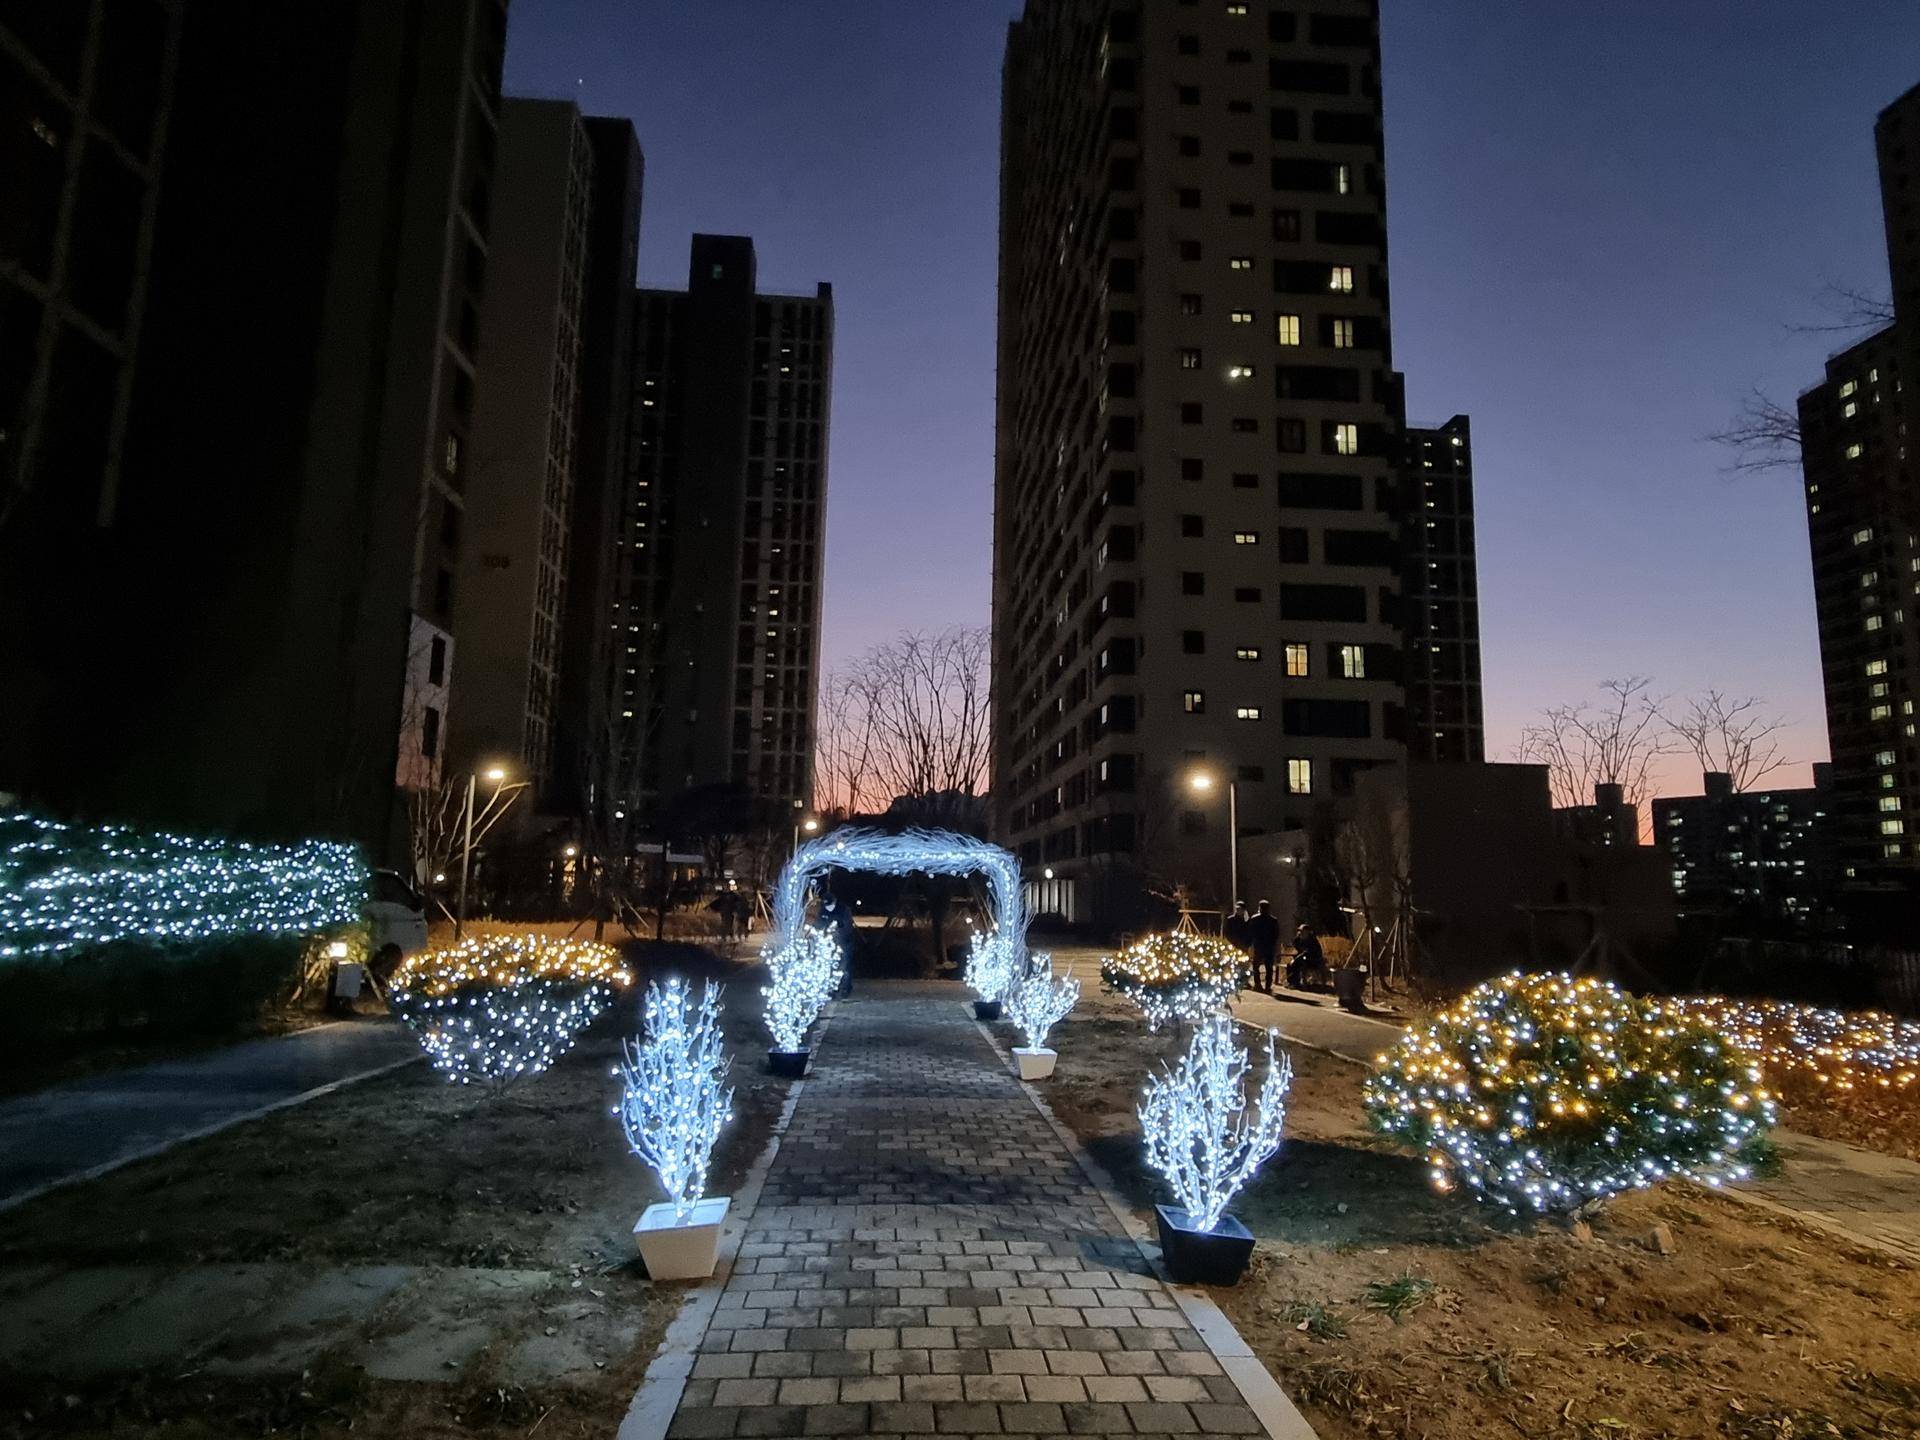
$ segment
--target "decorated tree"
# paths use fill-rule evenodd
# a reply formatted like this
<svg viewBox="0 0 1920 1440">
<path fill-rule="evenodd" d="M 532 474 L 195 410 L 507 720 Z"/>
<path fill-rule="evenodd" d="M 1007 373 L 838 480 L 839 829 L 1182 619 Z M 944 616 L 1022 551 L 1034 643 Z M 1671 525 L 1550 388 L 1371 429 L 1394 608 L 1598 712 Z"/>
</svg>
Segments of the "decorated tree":
<svg viewBox="0 0 1920 1440">
<path fill-rule="evenodd" d="M 1051 955 L 1041 954 L 1033 957 L 1028 974 L 1009 989 L 1005 1003 L 1007 1014 L 1026 1037 L 1028 1046 L 1037 1049 L 1044 1047 L 1049 1033 L 1072 1009 L 1080 995 L 1080 982 L 1069 973 L 1056 979 Z"/>
<path fill-rule="evenodd" d="M 836 939 L 826 931 L 809 925 L 789 944 L 765 953 L 771 981 L 762 991 L 765 1001 L 764 1019 L 777 1050 L 790 1053 L 802 1050 L 806 1032 L 840 986 L 842 959 Z"/>
<path fill-rule="evenodd" d="M 627 1043 L 620 1074 L 623 1094 L 616 1109 L 631 1150 L 653 1169 L 674 1208 L 676 1223 L 686 1223 L 703 1194 L 713 1149 L 724 1124 L 731 1119 L 732 1088 L 723 1084 L 728 1067 L 719 1020 L 720 986 L 708 980 L 697 1003 L 683 979 L 649 983 L 644 1009 L 644 1037 Z"/>
<path fill-rule="evenodd" d="M 998 930 L 973 932 L 963 972 L 963 980 L 983 1001 L 991 1003 L 1006 1000 L 1020 978 L 1016 947 L 1005 940 Z"/>
<path fill-rule="evenodd" d="M 1465 1188 L 1512 1211 L 1569 1212 L 1670 1178 L 1686 1178 L 1712 1184 L 1748 1176 L 1743 1155 L 1774 1121 L 1774 1107 L 1753 1058 L 1705 1017 L 1659 1001 L 1638 999 L 1601 980 L 1516 973 L 1474 989 L 1455 1006 L 1407 1033 L 1381 1061 L 1364 1092 L 1372 1124 L 1384 1134 L 1425 1151 L 1439 1189 Z"/>
<path fill-rule="evenodd" d="M 1101 970 L 1103 985 L 1140 1006 L 1151 1031 L 1172 1020 L 1191 1022 L 1221 1012 L 1247 980 L 1247 953 L 1221 939 L 1192 933 L 1173 932 L 1148 935 L 1102 961 Z"/>
<path fill-rule="evenodd" d="M 1231 1200 L 1280 1144 L 1292 1071 L 1286 1056 L 1275 1048 L 1276 1032 L 1266 1031 L 1267 1070 L 1251 1112 L 1244 1092 L 1249 1052 L 1235 1040 L 1231 1019 L 1217 1014 L 1196 1025 L 1185 1055 L 1172 1067 L 1148 1078 L 1139 1108 L 1148 1164 L 1164 1176 L 1194 1228 L 1204 1232 L 1214 1231 Z"/>
</svg>

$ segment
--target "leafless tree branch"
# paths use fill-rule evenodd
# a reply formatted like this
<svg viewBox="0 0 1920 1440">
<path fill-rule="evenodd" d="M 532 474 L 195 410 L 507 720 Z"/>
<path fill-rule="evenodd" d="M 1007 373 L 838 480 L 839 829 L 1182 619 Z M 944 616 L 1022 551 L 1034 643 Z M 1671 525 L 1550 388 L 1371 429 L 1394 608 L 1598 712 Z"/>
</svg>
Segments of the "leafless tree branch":
<svg viewBox="0 0 1920 1440">
<path fill-rule="evenodd" d="M 1746 791 L 1788 763 L 1776 737 L 1788 724 L 1786 718 L 1763 713 L 1758 697 L 1729 698 L 1720 690 L 1710 690 L 1688 700 L 1684 711 L 1665 719 L 1670 732 L 1694 754 L 1703 771 L 1729 774 L 1735 791 Z"/>
<path fill-rule="evenodd" d="M 1728 461 L 1722 468 L 1729 473 L 1759 473 L 1798 465 L 1801 453 L 1802 439 L 1798 412 L 1755 387 L 1747 396 L 1732 421 L 1726 427 L 1704 438 L 1728 451 Z"/>
</svg>

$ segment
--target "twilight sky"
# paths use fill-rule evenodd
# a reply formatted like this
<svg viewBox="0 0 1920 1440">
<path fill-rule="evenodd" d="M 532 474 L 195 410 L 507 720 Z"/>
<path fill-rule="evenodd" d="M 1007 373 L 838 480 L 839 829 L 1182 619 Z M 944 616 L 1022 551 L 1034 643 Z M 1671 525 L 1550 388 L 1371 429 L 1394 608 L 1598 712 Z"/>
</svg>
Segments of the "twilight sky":
<svg viewBox="0 0 1920 1440">
<path fill-rule="evenodd" d="M 1798 472 L 1734 479 L 1702 436 L 1723 423 L 1751 384 L 1790 398 L 1847 337 L 1789 330 L 1825 318 L 1816 300 L 1829 282 L 1884 292 L 1887 282 L 1871 133 L 1876 112 L 1920 79 L 1920 5 L 1911 0 L 1525 0 L 1382 0 L 1396 364 L 1408 375 L 1410 419 L 1432 423 L 1460 411 L 1474 418 L 1488 757 L 1507 758 L 1520 724 L 1544 705 L 1585 696 L 1603 676 L 1647 672 L 1664 692 L 1718 688 L 1763 696 L 1795 722 L 1787 739 L 1797 762 L 1825 758 L 1826 743 Z M 990 562 L 999 68 L 1005 27 L 1022 0 L 515 0 L 507 65 L 508 93 L 575 97 L 586 112 L 631 116 L 647 155 L 640 277 L 682 285 L 693 230 L 754 236 L 763 288 L 803 290 L 831 280 L 837 305 L 826 589 L 826 666 L 904 628 L 986 621 Z M 1697 778 L 1676 762 L 1663 789 L 1697 792 Z"/>
</svg>

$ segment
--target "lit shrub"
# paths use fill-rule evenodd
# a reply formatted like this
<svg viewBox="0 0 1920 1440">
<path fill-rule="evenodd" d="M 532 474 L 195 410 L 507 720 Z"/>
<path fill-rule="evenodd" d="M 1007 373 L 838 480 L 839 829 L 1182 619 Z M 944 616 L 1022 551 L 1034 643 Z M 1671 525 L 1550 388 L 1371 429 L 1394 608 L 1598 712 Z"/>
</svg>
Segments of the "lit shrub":
<svg viewBox="0 0 1920 1440">
<path fill-rule="evenodd" d="M 1365 1087 L 1365 1109 L 1381 1133 L 1426 1152 L 1439 1188 L 1462 1187 L 1515 1211 L 1562 1212 L 1674 1177 L 1712 1184 L 1749 1175 L 1745 1155 L 1773 1122 L 1774 1108 L 1753 1058 L 1709 1022 L 1657 1001 L 1636 999 L 1608 983 L 1559 975 L 1513 975 L 1477 988 L 1450 1009 L 1408 1032 L 1381 1061 Z"/>
<path fill-rule="evenodd" d="M 1170 1020 L 1194 1021 L 1222 1011 L 1248 979 L 1248 955 L 1222 939 L 1193 933 L 1172 932 L 1148 935 L 1101 961 L 1102 985 L 1139 1005 L 1151 1031 Z"/>
</svg>

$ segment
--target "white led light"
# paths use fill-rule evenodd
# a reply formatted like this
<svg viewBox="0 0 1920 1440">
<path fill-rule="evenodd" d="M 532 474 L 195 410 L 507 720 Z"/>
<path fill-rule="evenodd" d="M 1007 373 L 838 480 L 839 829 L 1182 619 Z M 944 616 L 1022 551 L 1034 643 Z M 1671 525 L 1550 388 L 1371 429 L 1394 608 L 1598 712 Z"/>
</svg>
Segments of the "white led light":
<svg viewBox="0 0 1920 1440">
<path fill-rule="evenodd" d="M 806 1032 L 838 989 L 842 979 L 840 950 L 834 936 L 818 927 L 807 926 L 792 944 L 761 951 L 770 975 L 770 983 L 761 991 L 765 998 L 764 1019 L 777 1051 L 792 1053 L 803 1049 Z"/>
<path fill-rule="evenodd" d="M 1163 1174 L 1195 1228 L 1211 1233 L 1233 1196 L 1280 1145 L 1292 1072 L 1287 1056 L 1275 1050 L 1276 1031 L 1266 1031 L 1267 1071 L 1251 1111 L 1244 1090 L 1249 1054 L 1234 1038 L 1231 1018 L 1217 1014 L 1195 1026 L 1187 1051 L 1175 1066 L 1149 1078 L 1138 1110 L 1149 1165 Z"/>
<path fill-rule="evenodd" d="M 1245 952 L 1221 939 L 1191 933 L 1175 932 L 1149 935 L 1100 962 L 1103 985 L 1140 1006 L 1151 1032 L 1170 1021 L 1193 1021 L 1222 1012 L 1247 980 L 1248 958 Z"/>
<path fill-rule="evenodd" d="M 1069 973 L 1056 979 L 1051 954 L 1033 955 L 1027 975 L 1011 987 L 1005 996 L 1006 1013 L 1026 1037 L 1029 1048 L 1044 1048 L 1049 1033 L 1073 1008 L 1080 996 L 1080 982 Z"/>
<path fill-rule="evenodd" d="M 731 1117 L 732 1088 L 722 1085 L 728 1068 L 719 1021 L 720 987 L 708 980 L 697 1003 L 683 980 L 676 978 L 649 984 L 644 1005 L 644 1036 L 637 1042 L 628 1042 L 618 1075 L 622 1078 L 622 1098 L 616 1110 L 632 1151 L 653 1168 L 675 1211 L 676 1223 L 686 1223 L 703 1194 L 712 1152 L 722 1128 Z"/>
</svg>

